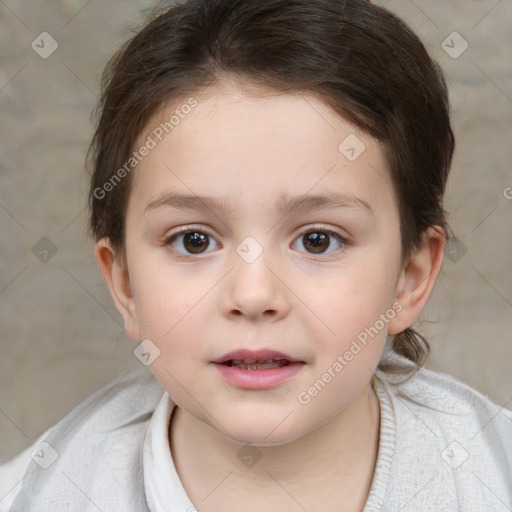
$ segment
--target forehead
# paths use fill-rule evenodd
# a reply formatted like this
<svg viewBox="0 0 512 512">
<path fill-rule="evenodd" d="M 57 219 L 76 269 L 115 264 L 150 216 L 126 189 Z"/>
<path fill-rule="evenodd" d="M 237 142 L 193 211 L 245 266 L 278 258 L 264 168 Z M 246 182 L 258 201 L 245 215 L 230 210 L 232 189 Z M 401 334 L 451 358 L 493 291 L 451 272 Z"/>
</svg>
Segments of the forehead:
<svg viewBox="0 0 512 512">
<path fill-rule="evenodd" d="M 140 140 L 145 140 L 156 128 L 174 117 L 174 125 L 167 136 L 154 147 L 140 162 L 133 173 L 129 207 L 141 210 L 167 193 L 218 197 L 232 210 L 239 210 L 269 207 L 278 203 L 282 206 L 284 196 L 339 194 L 357 199 L 379 210 L 394 207 L 394 197 L 380 144 L 340 116 L 325 104 L 313 96 L 304 94 L 278 94 L 262 90 L 246 91 L 231 83 L 225 82 L 194 96 L 194 108 L 181 110 L 180 106 L 190 103 L 187 98 L 162 112 L 149 123 Z"/>
</svg>

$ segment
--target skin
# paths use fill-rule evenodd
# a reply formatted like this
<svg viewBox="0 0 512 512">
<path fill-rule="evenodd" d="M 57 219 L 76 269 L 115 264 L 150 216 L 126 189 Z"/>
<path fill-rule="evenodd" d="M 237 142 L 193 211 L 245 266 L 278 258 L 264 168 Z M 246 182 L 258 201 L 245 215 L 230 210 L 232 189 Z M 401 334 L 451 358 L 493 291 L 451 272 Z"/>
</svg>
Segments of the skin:
<svg viewBox="0 0 512 512">
<path fill-rule="evenodd" d="M 161 351 L 150 367 L 156 378 L 177 405 L 169 431 L 173 458 L 184 487 L 198 510 L 325 510 L 362 510 L 370 488 L 377 454 L 379 433 L 379 403 L 370 383 L 381 356 L 387 335 L 397 333 L 414 323 L 429 297 L 442 264 L 444 236 L 440 228 L 429 228 L 419 249 L 404 266 L 401 261 L 400 229 L 397 202 L 379 143 L 359 130 L 313 96 L 243 89 L 228 79 L 196 96 L 199 105 L 135 168 L 127 212 L 125 257 L 115 253 L 107 238 L 97 242 L 96 259 L 123 319 L 127 334 L 135 341 L 150 339 Z M 211 361 L 237 348 L 278 350 L 305 362 L 300 372 L 271 390 L 244 390 L 225 381 Z M 299 403 L 298 394 L 308 389 L 350 347 L 354 338 L 398 302 L 402 310 L 307 404 Z M 346 205 L 277 212 L 276 206 L 284 194 L 294 197 L 334 194 L 344 195 Z M 170 194 L 208 197 L 230 201 L 230 209 L 213 210 L 201 203 L 192 209 L 154 203 Z M 181 227 L 211 235 L 209 246 L 203 254 L 189 254 L 183 236 L 171 239 Z M 303 237 L 307 232 L 338 234 L 345 242 L 332 235 L 326 253 L 310 253 Z M 367 147 L 352 163 L 337 148 L 349 134 L 356 134 Z M 235 250 L 250 235 L 264 251 L 253 263 L 246 263 Z M 250 469 L 236 457 L 243 445 L 255 445 L 262 458 Z M 157 118 L 148 125 L 148 134 L 161 120 Z"/>
</svg>

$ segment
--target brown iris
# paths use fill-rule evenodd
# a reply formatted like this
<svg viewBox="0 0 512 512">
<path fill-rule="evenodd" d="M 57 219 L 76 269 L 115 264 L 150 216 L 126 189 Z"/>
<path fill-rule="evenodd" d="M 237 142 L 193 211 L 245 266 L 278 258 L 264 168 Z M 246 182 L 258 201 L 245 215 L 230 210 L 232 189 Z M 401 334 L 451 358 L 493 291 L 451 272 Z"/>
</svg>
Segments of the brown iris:
<svg viewBox="0 0 512 512">
<path fill-rule="evenodd" d="M 326 251 L 329 247 L 330 243 L 330 238 L 328 234 L 320 232 L 311 232 L 303 235 L 303 244 L 306 249 L 310 252 L 315 253 L 322 253 Z"/>
<path fill-rule="evenodd" d="M 184 234 L 183 239 L 183 244 L 186 250 L 190 253 L 194 254 L 198 254 L 204 252 L 208 247 L 210 243 L 209 236 L 203 233 L 195 232 L 189 232 Z"/>
</svg>

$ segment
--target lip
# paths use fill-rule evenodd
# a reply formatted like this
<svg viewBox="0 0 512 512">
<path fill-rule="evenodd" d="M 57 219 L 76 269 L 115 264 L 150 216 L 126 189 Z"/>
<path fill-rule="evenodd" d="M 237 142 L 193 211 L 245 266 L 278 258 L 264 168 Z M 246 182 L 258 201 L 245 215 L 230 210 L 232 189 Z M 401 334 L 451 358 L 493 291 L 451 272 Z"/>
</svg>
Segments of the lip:
<svg viewBox="0 0 512 512">
<path fill-rule="evenodd" d="M 300 372 L 306 363 L 296 359 L 286 354 L 272 350 L 263 349 L 256 351 L 245 349 L 230 352 L 224 355 L 212 362 L 217 369 L 224 380 L 237 387 L 256 390 L 273 388 Z M 248 364 L 258 361 L 265 361 L 271 359 L 278 360 L 283 359 L 287 360 L 288 364 L 282 367 L 256 370 L 251 370 L 225 365 L 226 362 L 232 360 L 241 360 Z"/>
</svg>

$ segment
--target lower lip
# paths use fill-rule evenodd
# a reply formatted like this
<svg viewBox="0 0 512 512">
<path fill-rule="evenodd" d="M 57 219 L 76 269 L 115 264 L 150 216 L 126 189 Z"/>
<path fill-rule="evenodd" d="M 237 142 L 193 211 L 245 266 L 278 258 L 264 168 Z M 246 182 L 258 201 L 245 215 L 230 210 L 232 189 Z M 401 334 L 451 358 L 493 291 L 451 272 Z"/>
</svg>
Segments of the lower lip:
<svg viewBox="0 0 512 512">
<path fill-rule="evenodd" d="M 277 368 L 257 370 L 247 370 L 222 364 L 214 363 L 225 380 L 236 386 L 247 389 L 267 389 L 275 387 L 285 380 L 290 378 L 298 373 L 304 365 L 304 363 L 293 363 Z"/>
</svg>

